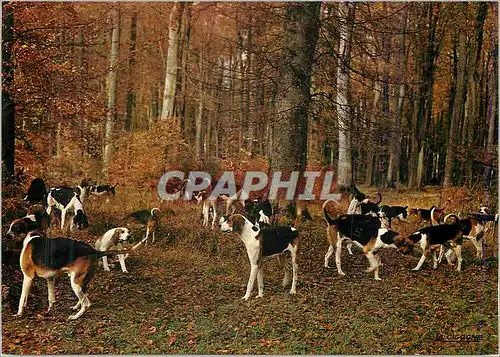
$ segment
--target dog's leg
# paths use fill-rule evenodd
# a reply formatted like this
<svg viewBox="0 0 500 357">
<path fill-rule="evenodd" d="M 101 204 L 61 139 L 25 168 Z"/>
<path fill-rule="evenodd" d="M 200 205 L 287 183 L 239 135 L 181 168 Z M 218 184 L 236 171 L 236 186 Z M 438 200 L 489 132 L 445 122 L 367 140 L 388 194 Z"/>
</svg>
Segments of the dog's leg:
<svg viewBox="0 0 500 357">
<path fill-rule="evenodd" d="M 366 270 L 367 273 L 372 272 L 376 269 L 377 265 L 377 260 L 372 251 L 368 251 L 365 255 L 368 261 L 369 265 L 369 266 Z"/>
<path fill-rule="evenodd" d="M 54 280 L 53 278 L 49 278 L 48 280 L 47 278 L 48 296 L 48 305 L 49 303 L 48 311 L 51 311 L 51 309 L 53 305 L 55 302 Z"/>
<path fill-rule="evenodd" d="M 370 272 L 374 271 L 374 279 L 377 280 L 382 280 L 379 276 L 379 263 L 380 257 L 377 255 L 371 250 L 366 253 L 366 256 L 369 262 L 370 266 L 367 270 L 367 272 Z"/>
<path fill-rule="evenodd" d="M 381 280 L 381 278 L 379 278 L 379 272 L 380 268 L 383 264 L 381 262 L 381 258 L 380 254 L 376 254 L 377 266 L 375 270 L 375 280 Z"/>
<path fill-rule="evenodd" d="M 70 277 L 71 285 L 71 286 L 79 301 L 77 305 L 76 306 L 80 305 L 80 309 L 76 314 L 68 316 L 68 320 L 74 320 L 79 318 L 85 311 L 90 305 L 90 301 L 88 301 L 88 297 L 84 292 L 83 294 L 82 287 L 75 280 L 75 273 L 71 273 Z"/>
<path fill-rule="evenodd" d="M 203 226 L 208 226 L 209 216 L 209 208 L 208 203 L 204 202 L 203 205 L 202 209 L 203 221 Z"/>
<path fill-rule="evenodd" d="M 257 297 L 263 297 L 263 290 L 264 286 L 263 281 L 263 267 L 264 265 L 261 261 L 261 264 L 259 268 L 258 267 L 257 277 L 258 289 L 258 293 Z"/>
<path fill-rule="evenodd" d="M 75 310 L 79 309 L 81 305 L 81 301 L 79 299 L 76 305 L 75 303 L 75 305 L 70 307 L 70 309 Z"/>
<path fill-rule="evenodd" d="M 324 263 L 324 267 L 328 268 L 329 266 L 329 260 L 330 258 L 333 254 L 335 250 L 332 243 L 331 245 L 330 243 L 327 253 L 325 255 Z"/>
<path fill-rule="evenodd" d="M 425 249 L 416 267 L 411 270 L 416 271 L 420 270 L 423 264 L 429 253 L 429 249 Z"/>
<path fill-rule="evenodd" d="M 296 294 L 296 289 L 298 274 L 298 265 L 296 261 L 297 259 L 297 247 L 292 247 L 290 250 L 291 254 L 292 266 L 292 285 L 289 293 L 292 294 Z"/>
<path fill-rule="evenodd" d="M 249 279 L 247 286 L 246 293 L 242 299 L 247 300 L 249 299 L 252 291 L 258 271 L 258 265 L 255 263 L 251 263 L 251 267 Z"/>
<path fill-rule="evenodd" d="M 453 248 L 452 250 L 451 248 L 447 250 L 445 254 L 446 259 L 449 265 L 453 265 L 453 262 L 455 258 L 455 253 L 454 255 Z"/>
<path fill-rule="evenodd" d="M 146 232 L 145 240 L 145 244 L 149 243 L 148 242 L 148 239 L 150 231 L 149 227 L 147 227 Z"/>
<path fill-rule="evenodd" d="M 23 283 L 22 287 L 22 291 L 19 303 L 18 311 L 16 315 L 21 316 L 23 312 L 24 307 L 26 307 L 29 293 L 32 283 L 33 279 L 26 275 L 24 275 Z"/>
<path fill-rule="evenodd" d="M 341 264 L 341 257 L 342 239 L 338 233 L 335 255 L 335 260 L 337 268 L 338 274 L 340 275 L 344 275 L 346 274 L 342 271 Z"/>
<path fill-rule="evenodd" d="M 444 255 L 444 253 L 445 249 L 443 245 L 440 245 L 440 248 L 438 260 L 438 264 L 440 264 Z"/>
<path fill-rule="evenodd" d="M 432 250 L 433 256 L 433 269 L 437 269 L 438 265 L 438 257 L 436 251 L 436 249 L 434 249 Z"/>
<path fill-rule="evenodd" d="M 470 240 L 474 245 L 476 249 L 476 257 L 477 259 L 481 259 L 482 257 L 482 245 L 480 241 L 481 238 L 477 239 L 479 238 L 476 236 L 472 236 L 468 238 L 470 239 Z"/>
<path fill-rule="evenodd" d="M 215 204 L 214 204 L 212 208 L 212 223 L 211 228 L 214 229 L 215 227 L 215 223 L 217 215 Z"/>
<path fill-rule="evenodd" d="M 282 282 L 282 286 L 285 287 L 289 284 L 290 278 L 291 267 L 287 264 L 286 259 L 283 255 L 280 255 L 279 258 L 282 259 L 283 268 L 284 272 L 284 276 Z"/>
<path fill-rule="evenodd" d="M 352 242 L 348 242 L 346 245 L 346 247 L 348 251 L 349 254 L 352 255 L 353 255 L 352 250 L 352 244 L 353 246 Z"/>
<path fill-rule="evenodd" d="M 109 272 L 110 270 L 108 263 L 108 258 L 107 256 L 103 256 L 102 258 L 103 266 L 104 270 Z"/>
<path fill-rule="evenodd" d="M 61 230 L 64 230 L 65 220 L 66 213 L 66 209 L 62 209 L 61 212 Z"/>
<path fill-rule="evenodd" d="M 125 264 L 125 255 L 121 254 L 117 256 L 118 257 L 122 271 L 122 272 L 127 273 L 128 273 L 128 271 Z M 154 233 L 153 231 L 153 235 L 154 237 Z"/>
<path fill-rule="evenodd" d="M 457 245 L 457 246 L 453 248 L 454 253 L 455 252 L 457 259 L 457 271 L 461 271 L 462 258 L 461 253 L 461 245 Z"/>
</svg>

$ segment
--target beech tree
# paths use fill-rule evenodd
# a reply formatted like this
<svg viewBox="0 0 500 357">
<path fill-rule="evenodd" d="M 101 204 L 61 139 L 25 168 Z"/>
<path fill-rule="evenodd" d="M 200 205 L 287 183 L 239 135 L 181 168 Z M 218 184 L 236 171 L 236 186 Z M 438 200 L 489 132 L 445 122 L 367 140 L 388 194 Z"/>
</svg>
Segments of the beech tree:
<svg viewBox="0 0 500 357">
<path fill-rule="evenodd" d="M 355 18 L 355 4 L 345 2 L 340 6 L 346 14 L 346 19 L 339 29 L 340 36 L 339 59 L 337 74 L 337 105 L 339 150 L 338 163 L 337 184 L 339 188 L 344 189 L 350 186 L 352 182 L 352 159 L 350 131 L 352 119 L 352 109 L 349 102 L 349 71 L 352 42 L 352 38 L 353 26 Z"/>
<path fill-rule="evenodd" d="M 111 34 L 110 67 L 108 86 L 108 96 L 105 135 L 105 146 L 103 156 L 103 170 L 105 175 L 107 174 L 108 166 L 111 159 L 112 149 L 112 142 L 114 126 L 116 118 L 116 106 L 117 84 L 117 79 L 118 67 L 117 69 L 119 51 L 120 21 L 120 12 L 119 7 L 113 7 L 111 14 L 112 27 Z"/>
<path fill-rule="evenodd" d="M 289 172 L 295 170 L 305 170 L 307 159 L 306 155 L 307 151 L 308 113 L 310 98 L 310 87 L 311 73 L 319 27 L 319 17 L 320 3 L 301 3 L 287 4 L 285 12 L 283 46 L 279 64 L 278 94 L 276 100 L 277 117 L 273 124 L 273 149 L 271 155 L 271 170 Z"/>
</svg>

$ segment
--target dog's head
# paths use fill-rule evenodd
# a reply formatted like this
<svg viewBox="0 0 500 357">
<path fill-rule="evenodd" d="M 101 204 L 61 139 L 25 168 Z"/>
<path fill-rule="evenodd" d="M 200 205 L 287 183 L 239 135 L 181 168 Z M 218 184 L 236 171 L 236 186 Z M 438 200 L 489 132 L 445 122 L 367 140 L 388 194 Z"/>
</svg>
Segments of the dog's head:
<svg viewBox="0 0 500 357">
<path fill-rule="evenodd" d="M 194 193 L 192 197 L 196 202 L 196 204 L 200 204 L 207 196 L 207 194 L 206 190 L 201 190 L 203 191 L 198 191 Z"/>
<path fill-rule="evenodd" d="M 414 245 L 421 240 L 422 236 L 421 232 L 416 232 L 407 237 L 405 237 L 401 235 L 396 236 L 393 241 L 397 248 L 398 252 L 404 255 L 406 255 L 412 253 L 414 248 Z"/>
<path fill-rule="evenodd" d="M 406 207 L 401 207 L 401 208 L 400 212 L 398 216 L 400 216 L 400 218 L 407 219 L 407 218 L 409 214 L 408 210 L 408 206 L 404 206 Z"/>
<path fill-rule="evenodd" d="M 78 229 L 81 230 L 89 227 L 88 219 L 86 215 L 83 211 L 84 210 L 77 210 L 76 214 L 73 219 L 74 222 Z"/>
<path fill-rule="evenodd" d="M 239 214 L 233 214 L 233 215 L 221 217 L 219 221 L 220 227 L 223 232 L 227 232 L 242 233 L 246 225 L 251 225 L 253 229 L 258 231 L 258 228 L 253 225 L 250 221 L 243 216 Z"/>
<path fill-rule="evenodd" d="M 490 214 L 490 209 L 486 206 L 481 206 L 479 210 L 479 212 L 482 214 L 486 214 L 484 215 Z"/>
<path fill-rule="evenodd" d="M 128 228 L 124 227 L 117 227 L 119 228 L 115 228 L 112 239 L 115 244 L 127 242 L 131 237 L 130 231 Z"/>
<path fill-rule="evenodd" d="M 419 208 L 412 208 L 408 210 L 408 215 L 418 215 L 420 210 Z"/>
</svg>

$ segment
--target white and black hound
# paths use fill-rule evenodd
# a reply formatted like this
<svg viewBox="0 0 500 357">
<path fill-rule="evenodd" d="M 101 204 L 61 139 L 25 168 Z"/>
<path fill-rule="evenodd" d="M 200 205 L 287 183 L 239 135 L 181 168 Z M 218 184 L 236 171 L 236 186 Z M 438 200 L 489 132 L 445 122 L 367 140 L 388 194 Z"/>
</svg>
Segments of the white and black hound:
<svg viewBox="0 0 500 357">
<path fill-rule="evenodd" d="M 499 216 L 500 215 L 491 213 L 490 209 L 486 206 L 481 206 L 479 210 L 479 214 L 471 214 L 472 217 L 475 218 L 483 224 L 485 228 L 484 232 L 485 236 L 489 231 L 493 231 L 497 224 L 499 220 Z"/>
<path fill-rule="evenodd" d="M 96 241 L 95 246 L 96 251 L 107 251 L 110 247 L 118 246 L 117 250 L 123 250 L 123 244 L 129 241 L 131 235 L 129 229 L 124 227 L 117 227 L 109 230 L 101 237 Z M 123 273 L 128 273 L 125 263 L 126 254 L 120 254 L 116 256 L 118 257 L 121 268 Z M 103 267 L 105 271 L 110 271 L 107 256 L 102 256 Z"/>
<path fill-rule="evenodd" d="M 481 206 L 479 210 L 479 214 L 475 213 L 469 214 L 473 217 L 484 224 L 485 226 L 485 232 L 495 227 L 499 220 L 499 216 L 500 215 L 491 213 L 490 209 L 486 206 Z"/>
<path fill-rule="evenodd" d="M 373 202 L 364 194 L 360 192 L 356 189 L 356 192 L 348 207 L 347 214 L 370 214 L 374 216 L 377 216 L 380 209 L 379 205 L 382 200 L 382 196 L 380 192 L 377 192 L 378 198 L 378 202 Z"/>
<path fill-rule="evenodd" d="M 78 318 L 89 308 L 91 304 L 86 293 L 89 284 L 95 273 L 98 259 L 103 256 L 123 254 L 123 251 L 96 251 L 86 243 L 66 238 L 47 238 L 36 232 L 30 232 L 24 240 L 20 258 L 20 265 L 24 278 L 17 316 L 21 316 L 26 306 L 34 275 L 47 279 L 49 312 L 55 302 L 54 277 L 64 272 L 69 274 L 72 289 L 78 298 L 78 303 L 72 309 L 79 310 L 76 314 L 69 316 L 68 320 L 73 320 Z"/>
<path fill-rule="evenodd" d="M 49 192 L 46 198 L 47 214 L 50 215 L 54 207 L 61 211 L 61 230 L 64 229 L 66 214 L 72 211 L 75 215 L 71 221 L 70 219 L 70 230 L 72 231 L 75 224 L 79 230 L 86 228 L 89 226 L 87 217 L 84 211 L 83 205 L 77 194 L 73 189 L 65 187 L 60 188 L 52 188 Z"/>
<path fill-rule="evenodd" d="M 395 218 L 403 222 L 410 222 L 407 220 L 408 214 L 408 206 L 394 206 L 382 205 L 379 212 L 382 212 L 388 221 L 388 225 L 390 229 L 391 225 L 391 220 Z"/>
<path fill-rule="evenodd" d="M 461 219 L 460 218 L 458 224 L 462 227 L 463 238 L 471 241 L 476 249 L 476 258 L 480 259 L 484 258 L 483 253 L 482 244 L 484 240 L 483 239 L 486 230 L 485 226 L 486 222 L 484 215 L 476 215 L 470 214 L 474 217 L 472 217 Z M 446 257 L 450 264 L 453 250 L 448 250 Z M 449 214 L 442 220 L 445 224 L 449 217 L 457 217 L 453 214 Z M 439 263 L 442 258 L 442 252 L 439 258 Z M 437 223 L 434 219 L 433 224 Z"/>
<path fill-rule="evenodd" d="M 49 216 L 42 207 L 40 210 L 34 210 L 33 214 L 29 214 L 24 217 L 14 220 L 10 225 L 6 235 L 13 237 L 20 234 L 24 234 L 24 235 L 33 230 L 45 232 L 48 228 L 49 222 Z"/>
<path fill-rule="evenodd" d="M 253 199 L 247 199 L 245 202 L 245 209 L 247 216 L 250 221 L 260 225 L 269 226 L 271 223 L 271 219 L 273 216 L 273 209 L 271 204 L 269 200 Z"/>
<path fill-rule="evenodd" d="M 134 212 L 123 218 L 122 221 L 123 224 L 130 228 L 135 228 L 139 226 L 146 227 L 146 234 L 144 239 L 147 244 L 150 233 L 152 236 L 152 243 L 156 242 L 155 241 L 155 233 L 159 219 L 159 215 L 155 211 L 160 212 L 160 208 L 154 208 L 148 211 L 147 209 Z"/>
<path fill-rule="evenodd" d="M 115 196 L 116 194 L 116 190 L 115 190 L 118 184 L 117 182 L 114 186 L 108 185 L 90 185 L 88 188 L 90 195 L 99 197 L 102 196 Z"/>
<path fill-rule="evenodd" d="M 246 291 L 243 299 L 248 300 L 254 287 L 255 280 L 257 277 L 258 289 L 258 293 L 257 297 L 263 297 L 263 265 L 265 258 L 276 255 L 280 255 L 287 251 L 291 253 L 292 269 L 292 284 L 289 294 L 296 294 L 297 276 L 298 265 L 296 260 L 299 246 L 299 236 L 298 232 L 295 228 L 283 226 L 259 229 L 255 225 L 242 215 L 238 214 L 234 214 L 228 217 L 221 217 L 220 222 L 222 232 L 230 232 L 237 233 L 240 237 L 245 246 L 249 258 L 251 269 Z M 285 275 L 283 281 L 284 288 L 288 284 L 290 275 L 289 267 L 285 266 Z"/>
<path fill-rule="evenodd" d="M 423 221 L 426 221 L 434 225 L 433 219 L 440 224 L 444 216 L 444 212 L 446 207 L 451 201 L 449 198 L 444 205 L 444 206 L 440 208 L 436 206 L 432 206 L 428 209 L 418 208 L 413 208 L 409 210 L 409 215 L 416 215 L 419 220 L 417 224 L 419 224 Z M 434 208 L 433 214 L 430 213 Z"/>
<path fill-rule="evenodd" d="M 90 181 L 85 178 L 83 179 L 82 179 L 81 183 L 75 187 L 63 186 L 58 186 L 54 188 L 59 189 L 69 189 L 76 193 L 77 194 L 80 201 L 80 202 L 84 203 L 85 198 L 87 193 L 87 189 L 88 189 L 90 185 Z"/>
<path fill-rule="evenodd" d="M 412 247 L 416 244 L 420 244 L 420 246 L 423 250 L 423 253 L 416 267 L 412 270 L 416 271 L 420 270 L 425 260 L 430 253 L 433 253 L 434 263 L 432 265 L 435 270 L 442 256 L 442 250 L 439 259 L 437 255 L 436 250 L 442 246 L 451 248 L 456 255 L 458 262 L 457 267 L 457 271 L 461 271 L 462 258 L 461 253 L 461 249 L 465 227 L 461 225 L 458 217 L 454 215 L 447 215 L 454 217 L 455 221 L 453 224 L 443 224 L 425 227 L 412 234 L 405 239 L 406 243 Z"/>
<path fill-rule="evenodd" d="M 341 254 L 342 242 L 345 240 L 356 245 L 361 248 L 369 263 L 369 267 L 366 272 L 374 272 L 374 276 L 375 280 L 382 280 L 379 276 L 380 256 L 376 254 L 378 250 L 384 248 L 396 248 L 401 254 L 408 254 L 408 248 L 403 238 L 396 232 L 381 227 L 382 224 L 379 218 L 368 215 L 361 215 L 357 214 L 347 215 L 342 215 L 335 219 L 330 218 L 324 206 L 323 209 L 325 219 L 328 223 L 327 232 L 327 239 L 329 244 L 329 248 L 325 256 L 325 267 L 328 267 L 328 263 L 329 259 L 335 250 L 335 258 L 337 269 L 339 275 L 345 275 L 341 267 Z"/>
</svg>

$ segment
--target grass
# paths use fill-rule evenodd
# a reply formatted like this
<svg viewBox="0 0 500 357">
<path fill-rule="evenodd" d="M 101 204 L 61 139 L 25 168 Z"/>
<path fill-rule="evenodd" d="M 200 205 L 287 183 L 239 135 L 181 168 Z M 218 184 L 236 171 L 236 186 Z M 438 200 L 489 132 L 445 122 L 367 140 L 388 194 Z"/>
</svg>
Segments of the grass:
<svg viewBox="0 0 500 357">
<path fill-rule="evenodd" d="M 266 262 L 263 299 L 252 297 L 248 302 L 242 301 L 248 277 L 248 260 L 243 246 L 236 236 L 200 227 L 199 207 L 161 204 L 163 214 L 157 242 L 127 260 L 128 274 L 122 274 L 117 265 L 109 274 L 99 270 L 91 285 L 89 297 L 93 305 L 78 321 L 66 322 L 70 307 L 76 301 L 65 276 L 56 281 L 57 304 L 52 314 L 44 315 L 47 304 L 45 280 L 36 279 L 29 298 L 27 311 L 21 319 L 13 317 L 20 294 L 21 277 L 15 263 L 3 262 L 2 285 L 9 289 L 3 300 L 2 352 L 12 354 L 393 354 L 494 354 L 498 352 L 497 265 L 494 241 L 489 238 L 487 265 L 481 267 L 474 257 L 475 251 L 470 243 L 464 247 L 464 272 L 459 273 L 450 266 L 441 265 L 434 271 L 428 259 L 421 272 L 411 272 L 420 256 L 403 257 L 393 250 L 382 251 L 381 282 L 374 281 L 372 275 L 364 272 L 368 262 L 357 249 L 351 257 L 343 249 L 342 262 L 346 277 L 338 276 L 335 268 L 323 268 L 323 258 L 327 248 L 324 225 L 319 204 L 310 207 L 315 220 L 301 224 L 302 247 L 299 259 L 299 282 L 296 296 L 290 296 L 287 289 L 281 287 L 282 271 L 274 258 Z M 109 227 L 117 225 L 122 217 L 134 210 L 159 205 L 152 199 L 125 192 L 124 204 L 87 202 L 92 225 L 89 230 L 75 233 L 74 238 L 92 242 Z M 439 203 L 439 192 L 384 192 L 384 204 L 405 203 L 407 196 L 412 205 L 428 206 Z M 439 335 L 483 335 L 482 342 L 456 342 L 439 340 Z M 397 231 L 408 233 L 416 228 L 414 224 L 394 224 Z M 138 239 L 142 232 L 135 232 Z"/>
</svg>

